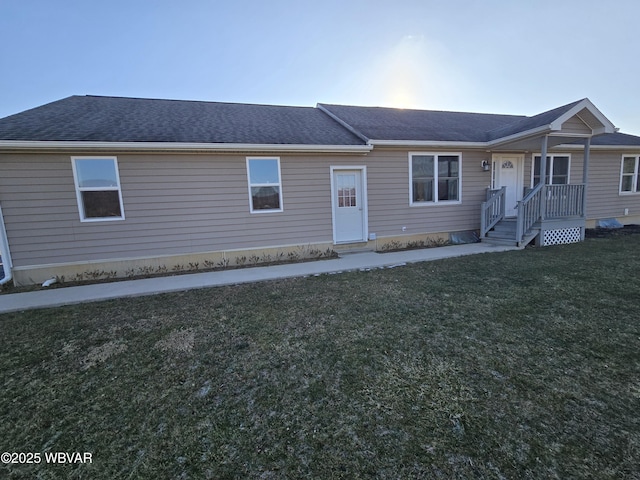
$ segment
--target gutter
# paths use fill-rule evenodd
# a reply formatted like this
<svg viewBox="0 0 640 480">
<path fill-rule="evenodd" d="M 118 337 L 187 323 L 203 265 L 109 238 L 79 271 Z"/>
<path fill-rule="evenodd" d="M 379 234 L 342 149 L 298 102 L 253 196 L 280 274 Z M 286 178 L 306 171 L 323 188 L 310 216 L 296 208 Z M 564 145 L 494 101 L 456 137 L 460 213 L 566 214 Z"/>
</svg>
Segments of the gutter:
<svg viewBox="0 0 640 480">
<path fill-rule="evenodd" d="M 13 279 L 12 272 L 12 267 L 13 267 L 9 249 L 8 241 L 1 207 L 0 208 L 0 255 L 2 259 L 4 273 L 4 277 L 0 281 L 0 286 L 9 283 Z"/>
<path fill-rule="evenodd" d="M 192 152 L 284 152 L 325 153 L 366 153 L 372 151 L 372 145 L 317 145 L 295 144 L 239 144 L 217 143 L 189 143 L 167 142 L 123 142 L 49 141 L 0 140 L 0 149 L 35 150 L 103 150 L 112 151 L 116 150 L 141 151 Z"/>
</svg>

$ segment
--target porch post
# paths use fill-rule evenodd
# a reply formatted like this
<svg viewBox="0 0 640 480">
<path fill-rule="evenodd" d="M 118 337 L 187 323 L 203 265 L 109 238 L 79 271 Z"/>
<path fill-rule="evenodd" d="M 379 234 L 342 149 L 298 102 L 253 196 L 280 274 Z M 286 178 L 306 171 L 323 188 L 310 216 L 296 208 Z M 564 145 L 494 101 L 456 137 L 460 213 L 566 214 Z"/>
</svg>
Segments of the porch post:
<svg viewBox="0 0 640 480">
<path fill-rule="evenodd" d="M 590 147 L 591 137 L 588 137 L 585 141 L 584 149 L 583 162 L 583 181 L 582 179 L 583 187 L 582 210 L 582 216 L 586 219 L 587 194 L 588 182 L 588 175 L 590 155 Z M 581 240 L 584 240 L 585 229 L 584 226 L 581 230 Z"/>
<path fill-rule="evenodd" d="M 546 164 L 548 145 L 548 137 L 545 135 L 542 139 L 541 153 L 540 176 L 540 182 L 545 185 L 546 182 Z"/>
<path fill-rule="evenodd" d="M 546 204 L 546 171 L 548 143 L 548 138 L 545 134 L 542 138 L 540 172 L 540 184 L 543 185 L 540 198 L 540 215 L 543 220 L 545 218 Z"/>
</svg>

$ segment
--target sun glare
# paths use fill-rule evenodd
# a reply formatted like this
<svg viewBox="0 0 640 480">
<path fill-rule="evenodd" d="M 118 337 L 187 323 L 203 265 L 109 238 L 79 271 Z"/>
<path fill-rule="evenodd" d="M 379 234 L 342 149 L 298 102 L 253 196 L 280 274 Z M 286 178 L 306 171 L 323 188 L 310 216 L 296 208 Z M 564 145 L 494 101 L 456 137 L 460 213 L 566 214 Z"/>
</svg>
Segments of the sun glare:
<svg viewBox="0 0 640 480">
<path fill-rule="evenodd" d="M 375 66 L 372 75 L 371 94 L 386 106 L 400 108 L 433 108 L 435 104 L 442 104 L 443 98 L 452 94 L 453 86 L 450 81 L 444 80 L 451 77 L 447 75 L 448 54 L 445 48 L 439 43 L 427 40 L 424 36 L 405 36 L 400 41 L 381 56 Z"/>
</svg>

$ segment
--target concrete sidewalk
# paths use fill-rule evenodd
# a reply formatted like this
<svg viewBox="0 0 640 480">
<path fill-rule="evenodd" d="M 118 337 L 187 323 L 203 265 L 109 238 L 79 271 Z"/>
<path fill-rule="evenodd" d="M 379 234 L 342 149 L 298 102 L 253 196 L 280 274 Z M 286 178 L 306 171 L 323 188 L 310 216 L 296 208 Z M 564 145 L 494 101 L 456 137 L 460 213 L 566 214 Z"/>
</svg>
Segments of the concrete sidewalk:
<svg viewBox="0 0 640 480">
<path fill-rule="evenodd" d="M 278 279 L 366 269 L 384 268 L 414 263 L 475 254 L 517 250 L 517 247 L 508 247 L 496 246 L 480 243 L 396 252 L 382 254 L 373 252 L 346 254 L 336 259 L 209 272 L 178 275 L 145 279 L 118 281 L 113 282 L 20 293 L 0 295 L 0 313 L 59 306 L 127 297 L 150 295 L 161 293 Z"/>
</svg>

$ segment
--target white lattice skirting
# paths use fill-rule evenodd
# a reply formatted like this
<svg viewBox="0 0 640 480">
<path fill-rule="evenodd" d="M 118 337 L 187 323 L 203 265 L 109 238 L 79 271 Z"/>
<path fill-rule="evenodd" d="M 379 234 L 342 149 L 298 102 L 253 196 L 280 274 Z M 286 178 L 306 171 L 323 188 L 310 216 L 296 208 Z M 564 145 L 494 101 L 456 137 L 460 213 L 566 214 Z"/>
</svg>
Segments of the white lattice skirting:
<svg viewBox="0 0 640 480">
<path fill-rule="evenodd" d="M 543 237 L 543 246 L 548 246 L 552 245 L 576 243 L 581 241 L 581 231 L 580 227 L 574 227 L 570 228 L 566 228 L 550 230 L 545 230 Z"/>
</svg>

